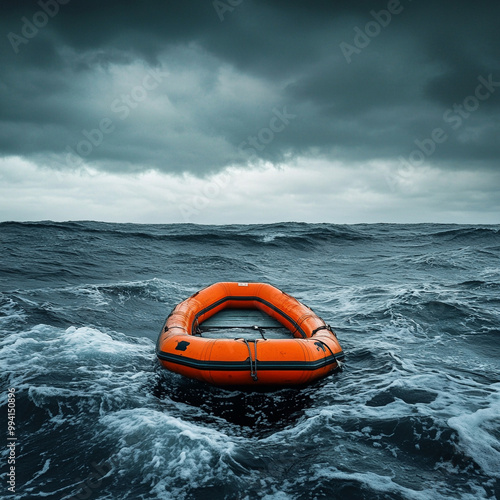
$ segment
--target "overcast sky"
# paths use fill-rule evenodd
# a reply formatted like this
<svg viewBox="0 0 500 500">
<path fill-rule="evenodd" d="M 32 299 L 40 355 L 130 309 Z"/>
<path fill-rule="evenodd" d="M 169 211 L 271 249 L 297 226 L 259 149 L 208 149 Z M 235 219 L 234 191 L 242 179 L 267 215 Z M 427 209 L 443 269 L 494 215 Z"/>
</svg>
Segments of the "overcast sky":
<svg viewBox="0 0 500 500">
<path fill-rule="evenodd" d="M 350 223 L 363 222 L 425 222 L 500 223 L 500 4 L 496 2 L 401 0 L 378 1 L 204 0 L 149 1 L 41 0 L 2 2 L 0 16 L 0 220 L 95 220 L 129 222 L 255 223 L 285 221 Z"/>
</svg>

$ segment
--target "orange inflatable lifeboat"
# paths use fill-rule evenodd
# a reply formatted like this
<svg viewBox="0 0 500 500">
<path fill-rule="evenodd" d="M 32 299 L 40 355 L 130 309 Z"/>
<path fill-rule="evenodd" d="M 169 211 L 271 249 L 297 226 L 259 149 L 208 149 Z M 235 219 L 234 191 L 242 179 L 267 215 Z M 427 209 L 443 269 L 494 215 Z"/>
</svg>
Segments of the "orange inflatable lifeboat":
<svg viewBox="0 0 500 500">
<path fill-rule="evenodd" d="M 212 285 L 196 293 L 176 306 L 168 317 L 159 336 L 156 349 L 157 357 L 164 368 L 191 378 L 222 386 L 234 385 L 241 386 L 280 386 L 303 385 L 323 377 L 341 368 L 344 354 L 332 329 L 309 308 L 280 290 L 268 284 L 254 283 L 221 282 Z M 255 326 L 251 327 L 261 334 L 261 338 L 204 338 L 203 322 L 225 309 L 256 309 L 262 311 L 285 327 L 294 338 L 265 338 L 262 328 Z"/>
</svg>

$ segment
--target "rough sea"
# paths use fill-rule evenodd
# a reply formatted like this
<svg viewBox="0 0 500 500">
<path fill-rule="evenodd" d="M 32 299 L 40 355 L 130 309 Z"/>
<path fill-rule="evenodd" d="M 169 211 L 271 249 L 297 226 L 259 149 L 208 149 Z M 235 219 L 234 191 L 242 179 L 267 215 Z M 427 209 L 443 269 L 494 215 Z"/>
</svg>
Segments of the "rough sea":
<svg viewBox="0 0 500 500">
<path fill-rule="evenodd" d="M 500 498 L 500 226 L 421 225 L 346 225 L 291 223 L 215 226 L 186 224 L 146 225 L 87 222 L 0 223 L 0 349 L 2 426 L 2 480 L 0 498 L 27 499 L 264 499 L 471 500 Z M 176 304 L 201 288 L 218 281 L 269 282 L 305 303 L 334 328 L 346 355 L 344 370 L 306 387 L 256 392 L 222 389 L 186 379 L 160 368 L 155 358 L 155 343 L 166 316 Z"/>
</svg>

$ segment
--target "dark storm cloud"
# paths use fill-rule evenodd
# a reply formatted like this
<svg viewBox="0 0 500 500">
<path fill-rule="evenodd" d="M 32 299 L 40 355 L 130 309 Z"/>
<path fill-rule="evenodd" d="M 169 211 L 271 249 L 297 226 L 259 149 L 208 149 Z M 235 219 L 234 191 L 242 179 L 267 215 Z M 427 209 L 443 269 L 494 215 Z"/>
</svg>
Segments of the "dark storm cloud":
<svg viewBox="0 0 500 500">
<path fill-rule="evenodd" d="M 500 155 L 498 110 L 500 102 L 500 36 L 497 24 L 500 8 L 491 2 L 438 5 L 430 1 L 392 0 L 381 2 L 330 2 L 223 0 L 218 2 L 202 1 L 99 2 L 88 0 L 45 0 L 3 3 L 1 16 L 0 153 L 32 157 L 49 166 L 74 167 L 83 159 L 102 169 L 137 170 L 155 167 L 165 171 L 206 173 L 256 157 L 276 162 L 298 155 L 317 154 L 354 161 L 406 158 L 418 166 L 422 159 L 453 167 L 495 168 Z M 434 130 L 442 129 L 447 139 L 429 146 Z M 483 100 L 474 96 L 482 78 L 487 82 Z M 417 142 L 424 145 L 411 161 Z"/>
</svg>

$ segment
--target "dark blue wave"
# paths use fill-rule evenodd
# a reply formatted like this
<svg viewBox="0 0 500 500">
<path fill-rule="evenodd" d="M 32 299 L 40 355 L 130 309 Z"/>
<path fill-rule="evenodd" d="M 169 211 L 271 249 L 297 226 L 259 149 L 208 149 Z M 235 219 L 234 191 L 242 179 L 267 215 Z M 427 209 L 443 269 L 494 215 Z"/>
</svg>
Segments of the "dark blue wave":
<svg viewBox="0 0 500 500">
<path fill-rule="evenodd" d="M 88 221 L 66 222 L 0 222 L 0 377 L 5 387 L 16 387 L 22 454 L 19 458 L 18 478 L 23 498 L 240 498 L 311 498 L 495 498 L 500 492 L 498 461 L 500 278 L 500 226 L 429 224 L 362 224 L 352 225 L 289 223 L 226 226 L 183 224 L 119 224 Z M 302 301 L 334 327 L 346 356 L 346 370 L 306 388 L 267 392 L 229 391 L 186 379 L 159 368 L 155 360 L 155 343 L 166 316 L 176 304 L 210 283 L 225 281 L 267 281 Z"/>
</svg>

